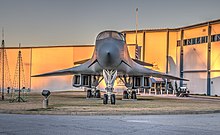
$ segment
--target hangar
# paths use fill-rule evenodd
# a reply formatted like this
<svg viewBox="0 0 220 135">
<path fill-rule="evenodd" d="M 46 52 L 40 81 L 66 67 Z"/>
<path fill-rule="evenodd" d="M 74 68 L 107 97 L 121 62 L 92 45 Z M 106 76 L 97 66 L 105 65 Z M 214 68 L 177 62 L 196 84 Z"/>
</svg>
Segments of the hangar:
<svg viewBox="0 0 220 135">
<path fill-rule="evenodd" d="M 206 22 L 188 26 L 177 28 L 158 29 L 154 29 L 138 30 L 138 45 L 141 46 L 141 59 L 146 62 L 153 63 L 157 66 L 155 69 L 169 74 L 186 78 L 190 80 L 187 84 L 187 86 L 192 94 L 220 95 L 220 84 L 217 82 L 220 82 L 220 31 L 220 19 Z M 128 31 L 123 31 L 126 35 L 127 44 L 135 44 L 135 30 L 130 30 Z M 184 85 L 180 81 L 180 86 Z"/>
<path fill-rule="evenodd" d="M 154 29 L 150 29 L 138 30 L 138 34 L 137 38 L 138 44 L 141 48 L 140 55 L 142 60 L 146 62 L 154 64 L 152 68 L 159 71 L 186 78 L 190 80 L 187 84 L 180 82 L 179 86 L 186 85 L 191 93 L 196 94 L 220 95 L 219 85 L 220 77 L 220 50 L 220 19 L 178 28 Z M 95 45 L 69 45 L 67 46 L 59 46 L 37 47 L 21 47 L 24 71 L 23 84 L 34 91 L 45 89 L 56 90 L 65 90 L 72 89 L 72 77 L 68 76 L 39 78 L 32 78 L 29 76 L 37 74 L 65 68 L 72 67 L 76 61 L 86 59 L 91 57 Z M 13 80 L 16 75 L 16 65 L 18 48 L 12 47 L 7 47 L 6 49 L 9 68 L 7 72 L 10 77 L 5 77 L 5 85 L 14 85 Z M 131 57 L 135 58 L 135 42 L 136 34 L 135 30 L 127 30 L 122 32 L 126 35 L 126 41 L 129 46 L 129 50 Z M 11 78 L 11 84 L 7 78 Z"/>
</svg>

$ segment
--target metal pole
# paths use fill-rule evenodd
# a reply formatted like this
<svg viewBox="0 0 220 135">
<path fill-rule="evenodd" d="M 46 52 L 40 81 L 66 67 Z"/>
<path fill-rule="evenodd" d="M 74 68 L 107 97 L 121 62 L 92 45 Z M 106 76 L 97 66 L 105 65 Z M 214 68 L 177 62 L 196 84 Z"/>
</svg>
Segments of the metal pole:
<svg viewBox="0 0 220 135">
<path fill-rule="evenodd" d="M 4 45 L 5 47 L 4 42 L 4 29 L 2 29 L 2 100 L 4 100 Z"/>
<path fill-rule="evenodd" d="M 136 32 L 135 45 L 136 43 L 135 48 L 135 59 L 139 59 L 138 45 L 137 41 L 137 37 L 138 31 L 137 32 L 138 26 L 138 8 L 136 8 Z"/>
<path fill-rule="evenodd" d="M 168 68 L 169 63 L 168 59 L 169 61 L 169 29 L 167 29 L 167 41 L 166 54 L 166 74 L 168 74 L 169 70 L 168 71 L 169 66 Z M 165 79 L 165 90 L 167 93 L 168 95 L 168 86 L 167 79 Z"/>
<path fill-rule="evenodd" d="M 30 61 L 30 76 L 29 76 L 30 78 L 29 83 L 29 87 L 31 91 L 32 84 L 31 86 L 32 80 L 31 81 L 32 69 L 32 47 L 31 49 L 31 53 L 30 56 L 31 54 Z"/>
<path fill-rule="evenodd" d="M 21 92 L 20 87 L 20 66 L 21 58 L 20 60 L 21 56 L 21 53 L 20 48 L 21 44 L 19 42 L 19 49 L 18 60 L 19 58 L 18 69 L 19 67 L 18 76 L 19 77 L 18 80 L 19 82 L 18 87 L 19 93 L 18 98 L 18 102 L 20 102 L 20 90 Z"/>
<path fill-rule="evenodd" d="M 207 57 L 207 95 L 210 96 L 211 94 L 211 75 L 210 71 L 211 67 L 211 30 L 212 28 L 209 22 L 208 25 L 208 42 Z"/>
<path fill-rule="evenodd" d="M 183 78 L 183 54 L 184 56 L 183 51 L 183 47 L 184 35 L 184 31 L 185 30 L 181 29 L 181 42 L 180 46 L 181 44 L 180 49 L 180 78 Z M 180 87 L 184 86 L 183 85 L 183 80 L 180 80 Z"/>
<path fill-rule="evenodd" d="M 166 74 L 168 74 L 168 68 L 169 60 L 168 62 L 169 54 L 169 29 L 167 29 L 167 41 L 166 54 Z"/>
<path fill-rule="evenodd" d="M 145 43 L 146 45 L 145 41 L 145 37 L 146 35 L 144 30 L 143 35 L 143 54 L 142 57 L 144 62 L 145 60 Z"/>
<path fill-rule="evenodd" d="M 137 46 L 137 36 L 138 23 L 138 8 L 136 8 L 136 41 L 135 39 L 136 42 L 135 42 Z"/>
</svg>

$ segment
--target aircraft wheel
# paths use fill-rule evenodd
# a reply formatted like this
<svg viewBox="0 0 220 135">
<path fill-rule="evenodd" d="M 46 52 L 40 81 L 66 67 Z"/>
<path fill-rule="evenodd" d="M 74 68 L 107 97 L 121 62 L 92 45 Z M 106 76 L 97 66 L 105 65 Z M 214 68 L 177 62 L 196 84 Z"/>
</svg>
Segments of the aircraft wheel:
<svg viewBox="0 0 220 135">
<path fill-rule="evenodd" d="M 123 99 L 128 99 L 128 92 L 127 91 L 123 91 Z"/>
<path fill-rule="evenodd" d="M 87 98 L 91 98 L 92 96 L 92 92 L 90 88 L 88 91 L 87 89 Z"/>
<path fill-rule="evenodd" d="M 111 104 L 115 104 L 116 98 L 115 99 L 115 94 L 112 94 L 111 97 Z"/>
<path fill-rule="evenodd" d="M 137 91 L 132 91 L 131 98 L 133 99 L 137 99 L 136 92 Z"/>
<path fill-rule="evenodd" d="M 106 94 L 104 94 L 103 99 L 103 104 L 108 104 L 108 95 Z"/>
<path fill-rule="evenodd" d="M 95 96 L 97 97 L 95 98 L 100 98 L 101 97 L 101 93 L 100 90 L 96 90 Z"/>
</svg>

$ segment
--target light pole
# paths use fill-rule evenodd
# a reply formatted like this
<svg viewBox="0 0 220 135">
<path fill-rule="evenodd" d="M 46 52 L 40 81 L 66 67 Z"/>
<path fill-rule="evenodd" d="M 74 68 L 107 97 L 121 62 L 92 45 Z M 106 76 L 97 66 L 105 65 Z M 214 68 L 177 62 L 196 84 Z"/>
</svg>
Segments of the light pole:
<svg viewBox="0 0 220 135">
<path fill-rule="evenodd" d="M 4 29 L 2 29 L 2 43 L 1 48 L 2 54 L 1 58 L 2 56 L 2 100 L 4 100 L 4 54 L 5 50 L 4 49 L 5 45 L 4 40 Z"/>
</svg>

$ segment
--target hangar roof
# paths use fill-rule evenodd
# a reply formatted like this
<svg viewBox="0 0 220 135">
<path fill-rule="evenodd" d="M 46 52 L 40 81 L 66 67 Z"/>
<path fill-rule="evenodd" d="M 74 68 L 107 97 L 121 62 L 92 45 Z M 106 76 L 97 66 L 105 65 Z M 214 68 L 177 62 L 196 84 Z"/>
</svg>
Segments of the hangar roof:
<svg viewBox="0 0 220 135">
<path fill-rule="evenodd" d="M 220 23 L 220 19 L 215 19 L 217 20 L 212 20 L 200 23 L 190 25 L 176 28 L 162 28 L 156 29 L 158 28 L 154 29 L 146 29 L 138 30 L 138 32 L 160 32 L 169 31 L 167 30 L 172 31 L 178 31 L 182 29 L 190 29 L 198 27 L 205 26 L 209 24 L 213 24 Z M 121 32 L 126 33 L 132 32 L 130 33 L 132 33 L 136 31 L 137 30 L 125 30 Z"/>
<path fill-rule="evenodd" d="M 21 47 L 21 49 L 25 49 L 38 48 L 50 48 L 63 47 L 94 47 L 94 45 L 90 45 L 86 44 L 87 45 L 66 45 L 52 46 L 54 45 L 48 46 L 40 46 L 26 47 Z M 18 49 L 18 47 L 5 47 L 5 49 Z"/>
</svg>

